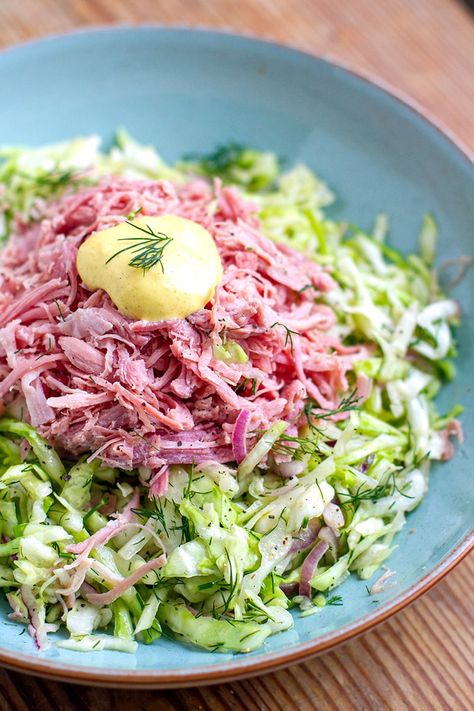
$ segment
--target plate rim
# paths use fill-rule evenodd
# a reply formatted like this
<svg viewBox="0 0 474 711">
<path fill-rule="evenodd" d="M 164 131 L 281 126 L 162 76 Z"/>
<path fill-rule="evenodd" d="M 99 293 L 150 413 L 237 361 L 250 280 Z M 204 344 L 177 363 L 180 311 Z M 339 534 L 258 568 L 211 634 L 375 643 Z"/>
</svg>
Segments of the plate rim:
<svg viewBox="0 0 474 711">
<path fill-rule="evenodd" d="M 390 602 L 363 616 L 356 621 L 308 642 L 297 644 L 292 651 L 279 651 L 253 658 L 241 657 L 242 662 L 227 662 L 214 667 L 202 666 L 192 669 L 152 670 L 104 669 L 60 663 L 26 654 L 19 654 L 0 646 L 0 664 L 8 669 L 58 681 L 115 688 L 162 689 L 213 684 L 237 680 L 277 670 L 295 663 L 299 663 L 333 648 L 373 628 L 412 603 L 441 580 L 474 549 L 474 530 L 470 530 L 432 569 Z M 119 23 L 114 24 L 83 27 L 71 31 L 51 34 L 12 45 L 0 49 L 0 63 L 4 56 L 39 46 L 82 36 L 147 31 L 162 33 L 195 33 L 222 38 L 226 36 L 255 45 L 266 45 L 294 56 L 299 55 L 337 68 L 389 96 L 436 131 L 472 169 L 474 165 L 474 153 L 437 117 L 419 102 L 384 80 L 374 76 L 368 71 L 357 69 L 329 53 L 318 54 L 303 50 L 287 43 L 274 41 L 243 32 L 235 32 L 231 29 L 216 29 L 200 25 L 144 23 L 139 24 Z"/>
</svg>

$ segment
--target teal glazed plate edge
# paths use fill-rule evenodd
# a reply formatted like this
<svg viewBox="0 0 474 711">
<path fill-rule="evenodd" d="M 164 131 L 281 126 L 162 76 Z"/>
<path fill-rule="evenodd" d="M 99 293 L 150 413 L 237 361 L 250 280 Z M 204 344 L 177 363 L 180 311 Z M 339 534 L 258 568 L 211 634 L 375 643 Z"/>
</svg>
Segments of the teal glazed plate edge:
<svg viewBox="0 0 474 711">
<path fill-rule="evenodd" d="M 318 172 L 339 197 L 331 212 L 338 220 L 345 216 L 367 228 L 377 212 L 388 212 L 392 222 L 391 241 L 404 250 L 414 249 L 423 213 L 432 211 L 440 227 L 440 259 L 471 253 L 474 239 L 474 167 L 465 149 L 408 98 L 333 62 L 265 41 L 214 31 L 144 26 L 86 30 L 31 42 L 0 52 L 0 81 L 15 88 L 0 115 L 0 143 L 38 145 L 83 134 L 99 133 L 107 144 L 121 124 L 141 141 L 154 143 L 167 161 L 185 153 L 208 150 L 230 140 L 275 151 L 290 163 L 303 161 Z M 214 654 L 162 638 L 150 646 L 140 645 L 137 655 L 106 652 L 83 654 L 53 647 L 46 652 L 36 653 L 32 639 L 7 619 L 7 604 L 0 602 L 0 663 L 8 668 L 65 681 L 115 687 L 166 688 L 223 682 L 268 672 L 321 653 L 377 625 L 412 602 L 444 577 L 473 547 L 472 517 L 473 493 L 467 484 L 473 455 L 474 413 L 468 406 L 472 395 L 471 363 L 474 352 L 473 274 L 453 293 L 462 306 L 463 323 L 459 333 L 458 378 L 441 394 L 440 408 L 459 401 L 467 407 L 462 419 L 466 439 L 451 462 L 433 467 L 428 497 L 409 517 L 396 542 L 398 546 L 387 563 L 397 572 L 395 585 L 372 599 L 366 593 L 365 582 L 350 578 L 338 588 L 344 603 L 307 618 L 295 618 L 295 628 L 270 638 L 263 648 L 247 655 Z"/>
</svg>

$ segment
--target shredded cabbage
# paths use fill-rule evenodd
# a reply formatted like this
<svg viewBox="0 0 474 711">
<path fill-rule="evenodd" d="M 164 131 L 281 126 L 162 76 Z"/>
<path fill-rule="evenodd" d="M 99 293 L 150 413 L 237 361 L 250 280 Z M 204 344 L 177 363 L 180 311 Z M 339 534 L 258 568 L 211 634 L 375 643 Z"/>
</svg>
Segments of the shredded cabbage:
<svg viewBox="0 0 474 711">
<path fill-rule="evenodd" d="M 98 138 L 90 137 L 36 149 L 10 148 L 0 150 L 0 183 L 3 187 L 0 232 L 6 238 L 15 215 L 38 220 L 45 200 L 111 173 L 129 177 L 186 181 L 190 175 L 218 178 L 251 196 L 258 209 L 262 230 L 271 238 L 302 250 L 330 268 L 339 287 L 317 298 L 332 307 L 337 317 L 333 335 L 344 343 L 370 343 L 370 355 L 354 364 L 353 383 L 363 380 L 368 396 L 361 402 L 349 398 L 337 419 L 320 411 L 294 436 L 285 435 L 291 423 L 279 421 L 260 436 L 240 465 L 211 463 L 171 467 L 168 494 L 151 500 L 142 482 L 150 472 L 123 473 L 83 459 L 67 462 L 29 425 L 12 417 L 0 417 L 0 581 L 16 619 L 28 627 L 39 645 L 46 646 L 47 634 L 62 625 L 71 636 L 57 645 L 78 651 L 111 650 L 135 652 L 138 640 L 149 644 L 161 636 L 164 627 L 178 638 L 210 650 L 244 652 L 259 648 L 268 636 L 293 625 L 290 609 L 300 607 L 303 615 L 324 611 L 328 593 L 352 573 L 368 580 L 389 556 L 408 512 L 418 506 L 427 492 L 430 459 L 443 459 L 450 426 L 460 407 L 441 417 L 432 401 L 446 379 L 454 377 L 454 327 L 460 318 L 457 304 L 439 291 L 433 271 L 437 228 L 430 214 L 424 218 L 420 236 L 420 255 L 403 256 L 387 243 L 388 218 L 378 215 L 371 233 L 326 219 L 323 209 L 334 198 L 325 184 L 303 165 L 282 173 L 276 156 L 232 144 L 205 156 L 194 156 L 170 168 L 151 146 L 143 146 L 121 129 L 115 146 L 106 154 L 100 152 Z M 296 596 L 305 559 L 318 540 L 318 533 L 331 544 L 310 577 L 311 597 Z M 245 362 L 247 354 L 234 342 L 215 347 L 214 356 L 222 361 Z M 275 462 L 279 456 L 300 463 L 290 479 L 280 477 Z M 94 605 L 91 593 L 105 593 L 119 585 L 121 593 L 110 605 Z M 128 585 L 127 577 L 164 554 L 166 562 Z M 111 537 L 106 533 L 122 519 L 126 523 Z M 110 500 L 117 502 L 113 516 L 105 511 Z M 128 511 L 137 489 L 141 502 Z M 94 534 L 94 547 L 82 549 Z"/>
</svg>

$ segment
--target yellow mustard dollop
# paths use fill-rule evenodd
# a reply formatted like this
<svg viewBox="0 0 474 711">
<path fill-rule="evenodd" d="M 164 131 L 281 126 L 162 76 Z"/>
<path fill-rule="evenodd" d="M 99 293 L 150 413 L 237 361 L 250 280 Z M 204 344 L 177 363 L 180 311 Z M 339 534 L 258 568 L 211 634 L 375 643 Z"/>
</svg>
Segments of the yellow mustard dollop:
<svg viewBox="0 0 474 711">
<path fill-rule="evenodd" d="M 157 217 L 140 217 L 132 220 L 132 225 L 125 222 L 113 227 L 95 232 L 79 248 L 77 258 L 77 269 L 82 280 L 89 289 L 102 289 L 106 291 L 117 308 L 122 314 L 138 320 L 157 321 L 174 318 L 184 318 L 204 307 L 213 296 L 223 274 L 222 263 L 213 238 L 205 228 L 190 220 L 173 215 L 165 215 Z M 157 247 L 165 245 L 164 237 L 169 238 L 162 251 L 161 259 L 147 270 L 129 265 L 130 261 L 146 247 L 155 245 L 152 234 L 161 235 L 156 241 Z"/>
</svg>

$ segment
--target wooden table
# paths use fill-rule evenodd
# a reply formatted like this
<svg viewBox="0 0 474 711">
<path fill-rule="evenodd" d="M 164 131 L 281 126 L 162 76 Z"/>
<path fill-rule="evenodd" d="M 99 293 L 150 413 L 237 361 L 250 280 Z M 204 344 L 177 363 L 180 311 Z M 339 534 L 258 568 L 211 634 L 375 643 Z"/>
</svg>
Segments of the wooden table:
<svg viewBox="0 0 474 711">
<path fill-rule="evenodd" d="M 147 22 L 209 26 L 259 35 L 344 61 L 354 67 L 392 83 L 432 112 L 472 150 L 474 146 L 474 21 L 461 3 L 451 0 L 239 0 L 37 0 L 0 0 L 0 47 L 45 34 L 56 33 L 95 24 Z M 144 709 L 208 711 L 277 710 L 288 709 L 328 711 L 351 709 L 378 710 L 455 711 L 474 709 L 473 579 L 474 561 L 472 555 L 430 593 L 383 625 L 336 650 L 284 671 L 237 683 L 180 691 L 158 692 L 125 692 L 59 684 L 0 670 L 0 707 L 1 711 L 126 710 Z"/>
</svg>

